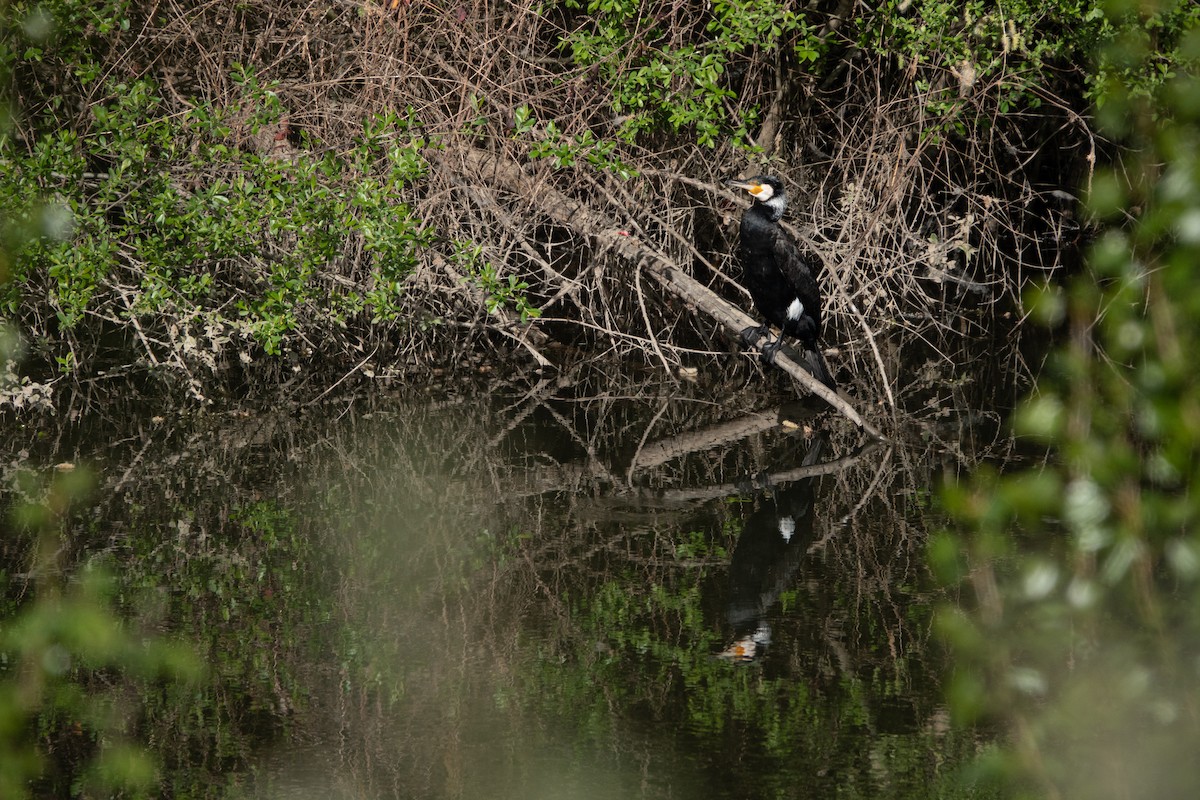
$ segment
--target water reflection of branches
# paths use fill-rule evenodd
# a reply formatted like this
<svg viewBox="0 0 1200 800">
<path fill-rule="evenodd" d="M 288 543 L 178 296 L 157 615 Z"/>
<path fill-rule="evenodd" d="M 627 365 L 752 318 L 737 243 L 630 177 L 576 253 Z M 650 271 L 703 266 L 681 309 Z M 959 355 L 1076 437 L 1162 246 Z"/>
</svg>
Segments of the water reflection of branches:
<svg viewBox="0 0 1200 800">
<path fill-rule="evenodd" d="M 780 401 L 772 386 L 627 384 L 583 370 L 520 390 L 499 381 L 477 393 L 438 391 L 440 400 L 396 400 L 377 393 L 331 397 L 295 415 L 289 409 L 164 419 L 118 409 L 11 442 L 7 461 L 103 460 L 100 527 L 81 521 L 70 537 L 81 557 L 103 548 L 157 572 L 170 597 L 197 590 L 191 613 L 210 621 L 217 598 L 182 582 L 200 563 L 227 570 L 279 564 L 265 535 L 245 524 L 243 511 L 265 503 L 291 521 L 303 550 L 301 583 L 312 608 L 328 607 L 334 630 L 356 648 L 353 656 L 334 643 L 337 665 L 316 656 L 303 637 L 329 635 L 302 614 L 304 604 L 276 609 L 261 628 L 279 638 L 264 645 L 272 660 L 264 679 L 247 687 L 257 707 L 289 710 L 313 731 L 331 729 L 347 765 L 368 775 L 368 764 L 460 763 L 470 733 L 438 716 L 448 701 L 495 689 L 481 683 L 481 660 L 493 679 L 511 690 L 527 673 L 531 630 L 550 656 L 591 668 L 621 645 L 598 627 L 597 599 L 615 590 L 642 609 L 655 640 L 682 648 L 699 636 L 719 637 L 721 614 L 708 614 L 708 627 L 687 627 L 686 614 L 705 610 L 711 588 L 721 584 L 740 537 L 744 509 L 765 506 L 768 488 L 810 479 L 818 491 L 813 536 L 791 585 L 772 590 L 780 597 L 793 593 L 813 620 L 814 640 L 788 633 L 773 645 L 780 661 L 819 689 L 837 675 L 861 680 L 874 670 L 908 681 L 912 666 L 903 664 L 927 634 L 919 616 L 901 612 L 925 597 L 921 555 L 932 512 L 924 501 L 945 452 L 934 438 L 892 448 L 863 447 L 856 429 L 835 417 L 814 418 Z M 425 736 L 389 717 L 393 703 L 402 703 L 404 719 L 441 719 L 438 737 Z M 798 468 L 821 426 L 827 426 L 829 461 Z M 648 687 L 645 701 L 666 715 L 675 698 L 670 684 Z M 692 606 L 655 605 L 655 591 Z M 249 584 L 237 598 L 250 606 L 257 587 Z M 236 622 L 222 623 L 223 636 L 239 636 Z"/>
</svg>

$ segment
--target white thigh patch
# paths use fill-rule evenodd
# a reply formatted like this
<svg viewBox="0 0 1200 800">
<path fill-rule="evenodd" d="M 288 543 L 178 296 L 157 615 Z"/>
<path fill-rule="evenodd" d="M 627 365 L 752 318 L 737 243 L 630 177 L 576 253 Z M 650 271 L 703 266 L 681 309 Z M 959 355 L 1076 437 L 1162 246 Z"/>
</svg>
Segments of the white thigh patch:
<svg viewBox="0 0 1200 800">
<path fill-rule="evenodd" d="M 801 316 L 804 310 L 803 304 L 798 298 L 793 300 L 786 310 L 786 315 L 789 320 L 798 320 Z"/>
</svg>

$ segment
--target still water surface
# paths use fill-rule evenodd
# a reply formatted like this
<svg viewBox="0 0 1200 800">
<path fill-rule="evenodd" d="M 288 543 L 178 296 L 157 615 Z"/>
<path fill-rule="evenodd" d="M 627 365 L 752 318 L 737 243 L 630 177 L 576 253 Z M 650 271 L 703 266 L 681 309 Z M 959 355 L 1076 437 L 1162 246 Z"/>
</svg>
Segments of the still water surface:
<svg viewBox="0 0 1200 800">
<path fill-rule="evenodd" d="M 782 403 L 780 394 L 654 382 L 615 394 L 601 384 L 557 380 L 516 387 L 498 385 L 453 396 L 351 397 L 305 409 L 174 415 L 162 409 L 84 411 L 54 437 L 40 433 L 14 445 L 26 463 L 71 460 L 96 470 L 96 501 L 68 534 L 75 564 L 101 558 L 115 571 L 123 611 L 150 634 L 181 636 L 207 667 L 198 687 L 140 686 L 135 735 L 159 757 L 169 794 L 179 797 L 334 798 L 685 798 L 974 796 L 959 767 L 987 743 L 985 735 L 952 727 L 941 694 L 946 657 L 931 629 L 936 608 L 951 601 L 927 573 L 923 549 L 929 533 L 943 523 L 929 499 L 939 480 L 986 452 L 956 413 L 932 413 L 909 445 L 874 446 L 836 416 Z"/>
</svg>

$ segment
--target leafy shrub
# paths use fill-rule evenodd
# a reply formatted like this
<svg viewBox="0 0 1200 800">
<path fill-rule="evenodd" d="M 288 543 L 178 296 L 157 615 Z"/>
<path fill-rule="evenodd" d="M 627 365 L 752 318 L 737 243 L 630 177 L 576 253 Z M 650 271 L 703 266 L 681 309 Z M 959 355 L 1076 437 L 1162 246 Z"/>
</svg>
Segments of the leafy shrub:
<svg viewBox="0 0 1200 800">
<path fill-rule="evenodd" d="M 423 140 L 411 132 L 413 119 L 389 113 L 368 121 L 350 153 L 315 155 L 291 145 L 286 113 L 271 86 L 260 86 L 251 70 L 239 68 L 235 79 L 244 92 L 237 107 L 221 109 L 200 103 L 183 115 L 167 115 L 152 83 L 145 81 L 111 86 L 111 100 L 92 107 L 93 123 L 83 135 L 67 129 L 42 133 L 26 149 L 9 139 L 0 150 L 0 201 L 10 208 L 35 208 L 46 195 L 70 222 L 71 232 L 66 238 L 39 237 L 17 253 L 4 300 L 4 314 L 22 320 L 33 339 L 49 341 L 58 333 L 70 344 L 72 332 L 89 314 L 116 324 L 151 328 L 143 339 L 148 350 L 165 360 L 175 348 L 209 363 L 226 343 L 252 339 L 268 354 L 280 353 L 288 336 L 300 330 L 340 324 L 357 313 L 392 322 L 405 316 L 403 283 L 427 238 L 420 223 L 396 197 L 424 173 Z M 353 251 L 369 261 L 364 280 L 331 283 L 328 278 Z M 159 349 L 148 340 L 174 345 Z"/>
<path fill-rule="evenodd" d="M 621 118 L 617 136 L 630 141 L 643 133 L 664 129 L 690 132 L 701 145 L 712 146 L 725 137 L 746 146 L 762 111 L 758 103 L 739 103 L 731 118 L 726 104 L 739 98 L 730 85 L 729 72 L 746 69 L 745 54 L 754 49 L 786 48 L 799 63 L 815 61 L 826 47 L 806 18 L 779 0 L 721 0 L 698 9 L 685 3 L 654 3 L 648 8 L 634 0 L 591 0 L 586 5 L 587 15 L 578 17 L 577 25 L 563 41 L 577 65 L 598 70 L 612 90 L 612 108 Z M 580 0 L 564 0 L 567 9 L 584 9 Z"/>
<path fill-rule="evenodd" d="M 916 90 L 928 98 L 926 108 L 938 115 L 952 117 L 972 110 L 961 98 L 979 92 L 993 99 L 986 107 L 989 113 L 1021 115 L 1022 111 L 1059 100 L 1075 81 L 1081 83 L 1088 101 L 1103 103 L 1114 79 L 1140 94 L 1154 93 L 1180 61 L 1179 36 L 1200 19 L 1197 5 L 1179 0 L 1159 4 L 1146 16 L 1133 12 L 1134 3 L 1077 0 L 982 2 L 953 3 L 939 0 L 889 0 L 859 26 L 859 43 L 866 48 L 898 57 L 902 67 L 911 71 Z M 1104 46 L 1110 42 L 1120 43 L 1116 49 Z"/>
</svg>

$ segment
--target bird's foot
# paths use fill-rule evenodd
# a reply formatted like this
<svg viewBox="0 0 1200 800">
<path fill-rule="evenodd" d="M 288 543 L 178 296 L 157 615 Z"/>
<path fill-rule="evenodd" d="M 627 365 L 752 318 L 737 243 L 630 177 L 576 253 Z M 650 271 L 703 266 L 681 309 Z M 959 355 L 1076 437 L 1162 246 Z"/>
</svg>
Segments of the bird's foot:
<svg viewBox="0 0 1200 800">
<path fill-rule="evenodd" d="M 748 346 L 754 346 L 762 336 L 767 335 L 769 331 L 769 325 L 765 325 L 748 327 L 741 331 L 740 336 L 743 343 Z"/>
<path fill-rule="evenodd" d="M 762 346 L 761 351 L 761 359 L 763 363 L 770 365 L 775 363 L 776 356 L 783 344 L 782 335 L 773 341 Z"/>
</svg>

